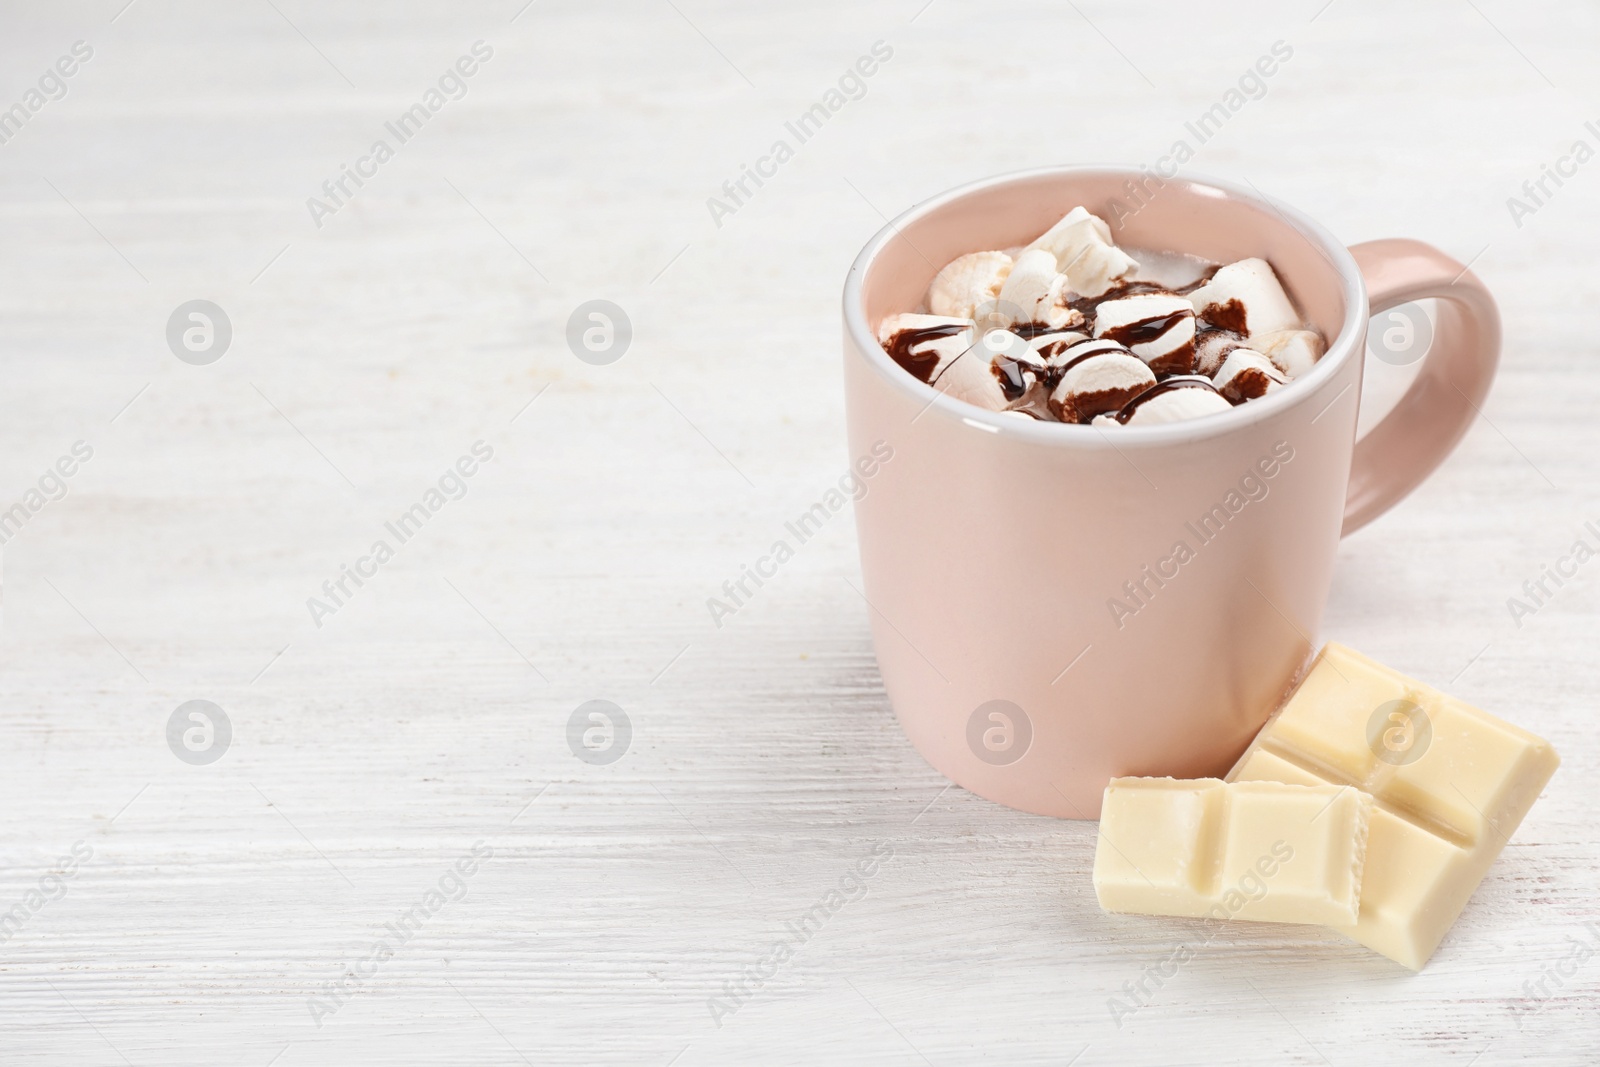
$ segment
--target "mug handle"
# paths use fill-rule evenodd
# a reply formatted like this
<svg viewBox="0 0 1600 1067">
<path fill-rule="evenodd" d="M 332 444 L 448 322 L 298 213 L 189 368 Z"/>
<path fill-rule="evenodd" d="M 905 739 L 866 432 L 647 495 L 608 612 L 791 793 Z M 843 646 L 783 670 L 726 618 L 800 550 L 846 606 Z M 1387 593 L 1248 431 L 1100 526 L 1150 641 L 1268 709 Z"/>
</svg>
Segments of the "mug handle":
<svg viewBox="0 0 1600 1067">
<path fill-rule="evenodd" d="M 1355 445 L 1341 537 L 1346 536 L 1373 520 L 1407 495 L 1447 457 L 1479 413 L 1499 361 L 1502 328 L 1497 307 L 1487 288 L 1462 264 L 1424 242 L 1407 239 L 1385 239 L 1354 245 L 1349 249 L 1363 275 L 1368 292 L 1371 316 L 1423 298 L 1438 298 L 1433 343 L 1414 382 L 1394 408 Z"/>
</svg>

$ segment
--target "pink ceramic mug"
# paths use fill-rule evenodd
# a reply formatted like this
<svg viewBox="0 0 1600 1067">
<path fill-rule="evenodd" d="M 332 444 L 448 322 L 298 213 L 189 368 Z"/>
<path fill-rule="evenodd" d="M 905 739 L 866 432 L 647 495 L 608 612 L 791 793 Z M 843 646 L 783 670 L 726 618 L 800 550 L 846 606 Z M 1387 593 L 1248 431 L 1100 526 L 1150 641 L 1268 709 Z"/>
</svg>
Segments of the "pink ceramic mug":
<svg viewBox="0 0 1600 1067">
<path fill-rule="evenodd" d="M 1314 649 L 1339 539 L 1399 501 L 1444 459 L 1474 418 L 1498 363 L 1501 325 L 1491 294 L 1466 268 L 1427 244 L 1388 239 L 1346 249 L 1311 219 L 1239 187 L 1207 179 L 1169 180 L 1130 216 L 1129 184 L 1152 181 L 1137 170 L 1070 167 L 1031 171 L 978 182 L 917 205 L 876 235 L 853 264 L 844 289 L 845 385 L 852 456 L 891 453 L 856 506 L 863 575 L 877 657 L 889 698 L 911 742 L 941 773 L 984 797 L 1034 813 L 1097 818 L 1105 782 L 1117 775 L 1220 776 L 1245 748 Z M 983 410 L 935 392 L 895 364 L 876 341 L 876 327 L 888 314 L 916 309 L 938 267 L 964 252 L 1024 245 L 1080 203 L 1115 224 L 1118 245 L 1192 253 L 1219 262 L 1262 256 L 1331 344 L 1315 368 L 1280 391 L 1219 415 L 1174 424 L 1116 429 L 1034 422 Z M 1398 406 L 1356 443 L 1357 414 L 1369 314 L 1426 297 L 1440 298 L 1431 351 Z"/>
</svg>

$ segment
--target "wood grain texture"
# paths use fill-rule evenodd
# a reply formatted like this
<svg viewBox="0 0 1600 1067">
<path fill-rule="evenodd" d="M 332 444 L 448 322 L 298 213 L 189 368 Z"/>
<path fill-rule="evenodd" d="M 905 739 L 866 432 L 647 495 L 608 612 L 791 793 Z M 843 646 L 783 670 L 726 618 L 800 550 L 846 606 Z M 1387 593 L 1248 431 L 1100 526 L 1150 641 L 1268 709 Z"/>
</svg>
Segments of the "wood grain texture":
<svg viewBox="0 0 1600 1067">
<path fill-rule="evenodd" d="M 101 0 L 0 14 L 0 106 L 10 106 L 78 39 L 95 54 L 0 152 L 0 511 L 81 439 L 94 455 L 6 546 L 0 652 L 0 912 L 21 903 L 77 841 L 93 855 L 0 945 L 0 1060 L 8 1064 L 857 1063 L 1154 1064 L 1593 1063 L 1600 1058 L 1600 961 L 1584 961 L 1540 1004 L 1525 991 L 1599 928 L 1600 840 L 1593 821 L 1600 563 L 1590 563 L 1519 627 L 1505 604 L 1600 516 L 1593 239 L 1600 219 L 1600 162 L 1588 163 L 1517 226 L 1504 203 L 1600 119 L 1599 12 L 1583 3 L 1265 4 L 838 3 L 756 7 L 717 1 L 346 6 Z M 1202 924 L 1102 914 L 1088 884 L 1095 827 L 1019 814 L 946 786 L 899 734 L 875 671 L 847 516 L 837 517 L 720 629 L 704 604 L 844 471 L 836 296 L 847 264 L 888 213 L 980 174 L 1058 162 L 1153 162 L 1278 39 L 1294 54 L 1191 163 L 1295 202 L 1348 241 L 1415 235 L 1469 261 L 1500 297 L 1509 341 L 1485 417 L 1425 487 L 1344 545 L 1324 632 L 1551 738 L 1566 762 L 1429 967 L 1415 976 L 1328 932 L 1240 924 L 1209 940 Z M 495 457 L 337 613 L 314 626 L 305 603 L 481 439 Z M 880 39 L 893 58 L 737 212 L 716 225 L 705 204 Z M 480 39 L 494 56 L 320 229 L 305 206 Z M 708 1004 L 874 846 L 893 855 L 732 1015 L 713 1021 Z M 620 363 L 589 367 L 564 342 L 568 314 L 596 297 L 625 307 L 635 338 Z M 235 333 L 221 361 L 190 367 L 166 348 L 167 316 L 195 297 L 221 304 Z M 168 715 L 196 697 L 226 708 L 234 739 L 220 762 L 190 767 L 166 747 Z M 626 708 L 634 739 L 618 763 L 589 766 L 567 749 L 568 716 L 596 697 Z M 362 961 L 478 841 L 494 854 L 380 966 Z M 1194 956 L 1118 1026 L 1107 1004 L 1185 944 Z M 343 1007 L 315 1023 L 311 1000 L 354 971 Z"/>
</svg>

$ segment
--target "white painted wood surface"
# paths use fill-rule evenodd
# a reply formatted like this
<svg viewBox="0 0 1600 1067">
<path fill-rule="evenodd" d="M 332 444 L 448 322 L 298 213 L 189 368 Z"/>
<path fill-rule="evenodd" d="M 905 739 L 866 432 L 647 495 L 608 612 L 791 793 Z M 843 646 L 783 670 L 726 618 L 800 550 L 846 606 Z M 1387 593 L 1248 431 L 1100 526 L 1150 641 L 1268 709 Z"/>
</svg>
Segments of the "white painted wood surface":
<svg viewBox="0 0 1600 1067">
<path fill-rule="evenodd" d="M 1594 254 L 1600 162 L 1589 163 L 1518 227 L 1504 203 L 1600 118 L 1599 13 L 1583 3 L 1253 4 L 844 3 L 754 7 L 727 3 L 345 5 L 96 1 L 0 15 L 0 105 L 10 106 L 78 39 L 94 54 L 0 151 L 0 510 L 81 439 L 94 455 L 7 545 L 0 665 L 0 908 L 30 912 L 0 947 L 0 1063 L 19 1064 L 679 1063 L 1591 1064 L 1600 1060 L 1600 962 L 1584 961 L 1538 1004 L 1525 991 L 1599 930 L 1600 843 L 1594 824 L 1597 562 L 1518 627 L 1505 606 L 1599 516 Z M 1509 332 L 1504 369 L 1483 420 L 1425 488 L 1344 546 L 1325 632 L 1551 737 L 1566 763 L 1427 970 L 1415 977 L 1328 932 L 1241 925 L 1202 946 L 1199 924 L 1102 915 L 1088 883 L 1095 826 L 1026 816 L 945 786 L 898 733 L 873 666 L 849 520 L 841 515 L 719 630 L 704 603 L 843 472 L 837 293 L 847 263 L 888 213 L 972 176 L 1061 161 L 1153 161 L 1277 39 L 1295 54 L 1190 165 L 1251 182 L 1314 213 L 1347 240 L 1416 235 L 1470 261 L 1500 296 Z M 495 457 L 335 615 L 314 627 L 305 603 L 480 439 Z M 705 203 L 881 39 L 894 53 L 854 99 L 719 229 Z M 305 204 L 480 39 L 493 58 L 319 230 Z M 893 857 L 719 1028 L 706 1005 L 877 844 Z M 209 367 L 180 363 L 163 338 L 172 309 L 195 297 L 221 304 L 234 325 L 231 349 Z M 568 314 L 595 297 L 626 308 L 635 339 L 613 366 L 580 364 L 563 341 Z M 223 706 L 234 738 L 218 763 L 191 767 L 166 747 L 167 717 L 191 698 Z M 627 709 L 632 747 L 610 766 L 576 760 L 564 734 L 574 708 L 601 697 Z M 494 855 L 380 967 L 360 962 L 477 841 Z M 1119 1027 L 1107 1003 L 1185 943 L 1196 956 Z M 27 896 L 77 841 L 93 855 L 34 911 Z M 316 1026 L 311 999 L 353 967 L 346 1003 Z"/>
</svg>

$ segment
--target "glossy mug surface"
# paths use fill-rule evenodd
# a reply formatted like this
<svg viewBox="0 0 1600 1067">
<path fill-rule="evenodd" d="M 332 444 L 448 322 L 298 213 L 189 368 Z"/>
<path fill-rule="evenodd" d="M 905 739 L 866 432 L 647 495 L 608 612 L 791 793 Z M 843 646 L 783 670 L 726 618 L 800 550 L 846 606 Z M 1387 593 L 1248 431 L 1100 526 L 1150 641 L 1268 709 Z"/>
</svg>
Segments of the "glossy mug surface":
<svg viewBox="0 0 1600 1067">
<path fill-rule="evenodd" d="M 1173 179 L 1130 203 L 1127 182 L 1151 182 L 1138 170 L 1057 168 L 987 179 L 906 211 L 868 243 L 848 275 L 844 295 L 845 383 L 851 458 L 891 453 L 856 506 L 862 570 L 877 658 L 890 701 L 909 739 L 937 770 L 979 795 L 1027 811 L 1064 817 L 1096 818 L 1107 779 L 1121 775 L 1219 776 L 1240 755 L 1314 650 L 1339 539 L 1398 501 L 1444 458 L 1468 426 L 1492 379 L 1501 341 L 1498 316 L 1488 291 L 1459 263 L 1419 242 L 1393 239 L 1348 249 L 1295 210 L 1218 180 Z M 939 266 L 966 252 L 1026 244 L 1079 203 L 1111 222 L 1117 245 L 1192 253 L 1222 263 L 1257 255 L 1269 261 L 1302 311 L 1331 343 L 1315 368 L 1279 391 L 1221 414 L 1169 425 L 1109 429 L 1038 422 L 986 411 L 937 393 L 894 364 L 876 341 L 876 326 L 889 314 L 916 309 Z M 1408 394 L 1358 445 L 1355 439 L 1370 291 L 1372 311 L 1427 297 L 1440 297 L 1431 348 Z"/>
</svg>

